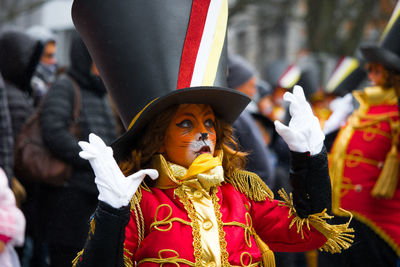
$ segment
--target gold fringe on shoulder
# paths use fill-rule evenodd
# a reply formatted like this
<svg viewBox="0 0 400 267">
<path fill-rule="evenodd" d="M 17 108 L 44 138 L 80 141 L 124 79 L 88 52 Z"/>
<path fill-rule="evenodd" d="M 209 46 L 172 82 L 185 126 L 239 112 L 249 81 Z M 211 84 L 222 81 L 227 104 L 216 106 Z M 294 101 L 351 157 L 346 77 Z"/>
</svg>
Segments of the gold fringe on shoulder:
<svg viewBox="0 0 400 267">
<path fill-rule="evenodd" d="M 269 188 L 261 179 L 257 174 L 250 172 L 242 170 L 236 170 L 231 177 L 226 177 L 225 180 L 229 183 L 233 185 L 238 191 L 246 195 L 250 199 L 256 201 L 263 201 L 267 198 L 273 201 L 274 196 L 273 192 Z"/>
<path fill-rule="evenodd" d="M 285 191 L 282 189 L 277 192 L 282 197 L 283 201 L 282 205 L 289 208 L 289 217 L 294 214 L 294 217 L 290 224 L 289 228 L 296 224 L 297 231 L 304 239 L 303 227 L 305 226 L 310 230 L 310 225 L 312 226 L 325 236 L 327 240 L 326 242 L 319 250 L 328 252 L 333 253 L 340 253 L 344 249 L 348 249 L 353 242 L 354 234 L 354 229 L 348 227 L 353 217 L 349 211 L 350 218 L 348 222 L 344 224 L 332 225 L 329 224 L 325 221 L 334 217 L 326 214 L 326 209 L 319 213 L 314 214 L 310 215 L 306 218 L 301 218 L 296 215 L 296 211 L 293 204 L 293 198 L 291 193 L 289 197 Z M 345 210 L 341 209 L 343 212 L 347 212 Z"/>
</svg>

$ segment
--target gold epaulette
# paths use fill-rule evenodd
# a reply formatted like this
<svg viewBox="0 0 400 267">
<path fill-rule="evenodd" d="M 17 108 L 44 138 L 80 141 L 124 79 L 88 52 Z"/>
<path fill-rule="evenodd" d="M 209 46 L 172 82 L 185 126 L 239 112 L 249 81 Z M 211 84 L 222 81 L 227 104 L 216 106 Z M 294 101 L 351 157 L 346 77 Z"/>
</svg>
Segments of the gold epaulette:
<svg viewBox="0 0 400 267">
<path fill-rule="evenodd" d="M 257 174 L 243 170 L 236 170 L 231 177 L 226 177 L 225 180 L 229 183 L 233 185 L 238 191 L 246 195 L 250 199 L 256 201 L 263 201 L 267 198 L 273 201 L 274 196 L 273 192 L 269 188 L 261 179 Z"/>
<path fill-rule="evenodd" d="M 350 218 L 348 222 L 344 224 L 332 225 L 328 224 L 326 220 L 334 218 L 326 213 L 326 209 L 319 213 L 309 215 L 307 218 L 301 218 L 297 216 L 296 211 L 294 207 L 292 193 L 289 197 L 283 188 L 277 192 L 282 197 L 283 201 L 281 205 L 289 208 L 289 213 L 288 217 L 294 215 L 294 216 L 289 226 L 290 229 L 294 225 L 296 225 L 297 231 L 304 239 L 303 227 L 306 226 L 310 231 L 310 225 L 312 226 L 322 234 L 324 235 L 327 240 L 326 242 L 319 250 L 328 252 L 333 253 L 340 253 L 344 249 L 348 249 L 353 242 L 354 234 L 354 229 L 348 227 L 352 219 L 352 215 L 349 211 Z M 345 210 L 341 209 L 342 212 L 346 212 Z"/>
</svg>

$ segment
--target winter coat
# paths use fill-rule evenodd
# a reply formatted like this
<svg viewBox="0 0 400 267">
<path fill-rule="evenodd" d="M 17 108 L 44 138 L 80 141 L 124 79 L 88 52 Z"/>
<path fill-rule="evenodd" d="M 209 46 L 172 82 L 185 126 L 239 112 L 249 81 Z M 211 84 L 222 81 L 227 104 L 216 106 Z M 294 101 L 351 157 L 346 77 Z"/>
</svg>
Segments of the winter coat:
<svg viewBox="0 0 400 267">
<path fill-rule="evenodd" d="M 273 187 L 273 167 L 271 155 L 269 150 L 265 142 L 259 129 L 251 115 L 249 111 L 244 110 L 239 117 L 233 124 L 234 134 L 237 139 L 240 146 L 242 150 L 249 153 L 247 157 L 247 163 L 245 169 L 252 172 L 257 173 L 268 186 Z"/>
<path fill-rule="evenodd" d="M 92 61 L 86 48 L 80 38 L 76 37 L 72 40 L 71 51 L 71 65 L 66 74 L 70 77 L 60 76 L 50 88 L 44 100 L 40 115 L 40 119 L 42 134 L 45 143 L 53 154 L 73 166 L 73 172 L 69 181 L 61 188 L 53 188 L 47 192 L 49 206 L 48 211 L 49 217 L 47 242 L 71 246 L 81 246 L 84 242 L 86 234 L 85 227 L 90 216 L 93 212 L 97 204 L 97 198 L 98 192 L 94 182 L 94 175 L 88 162 L 79 157 L 80 148 L 78 144 L 79 140 L 87 140 L 90 133 L 94 133 L 99 136 L 109 145 L 117 136 L 115 121 L 106 94 L 106 90 L 100 78 L 90 73 Z M 75 80 L 79 87 L 81 98 L 81 104 L 79 120 L 80 136 L 76 137 L 68 129 L 72 116 L 74 105 L 75 90 L 71 79 Z"/>
</svg>

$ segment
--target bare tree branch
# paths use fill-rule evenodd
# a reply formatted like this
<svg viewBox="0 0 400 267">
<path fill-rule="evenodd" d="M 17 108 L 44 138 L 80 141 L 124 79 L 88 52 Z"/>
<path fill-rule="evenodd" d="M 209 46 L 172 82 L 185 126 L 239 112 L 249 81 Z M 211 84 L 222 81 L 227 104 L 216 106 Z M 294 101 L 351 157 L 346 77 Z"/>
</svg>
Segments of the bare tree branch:
<svg viewBox="0 0 400 267">
<path fill-rule="evenodd" d="M 16 18 L 20 15 L 26 12 L 31 11 L 41 6 L 50 0 L 38 0 L 27 2 L 29 3 L 20 4 L 19 1 L 11 1 L 11 5 L 7 0 L 0 0 L 0 4 L 2 8 L 0 15 L 0 25 L 12 20 Z"/>
</svg>

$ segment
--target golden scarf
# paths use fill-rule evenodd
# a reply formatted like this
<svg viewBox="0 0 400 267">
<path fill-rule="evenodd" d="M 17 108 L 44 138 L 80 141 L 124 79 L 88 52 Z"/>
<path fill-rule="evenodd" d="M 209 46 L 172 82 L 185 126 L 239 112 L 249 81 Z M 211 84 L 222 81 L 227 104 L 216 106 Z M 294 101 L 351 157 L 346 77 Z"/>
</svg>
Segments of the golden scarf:
<svg viewBox="0 0 400 267">
<path fill-rule="evenodd" d="M 169 162 L 160 154 L 154 156 L 151 164 L 153 168 L 157 169 L 159 173 L 159 177 L 156 181 L 155 186 L 162 189 L 173 188 L 183 184 L 199 189 L 203 189 L 207 191 L 213 186 L 220 185 L 224 180 L 224 173 L 222 163 L 223 151 L 217 151 L 217 155 L 215 158 L 210 154 L 202 154 L 197 157 L 187 169 L 177 164 Z"/>
</svg>

